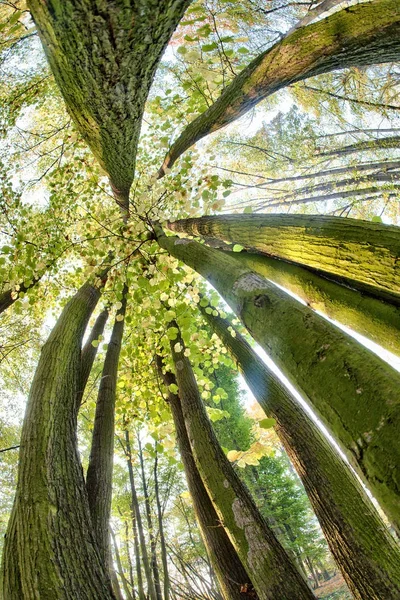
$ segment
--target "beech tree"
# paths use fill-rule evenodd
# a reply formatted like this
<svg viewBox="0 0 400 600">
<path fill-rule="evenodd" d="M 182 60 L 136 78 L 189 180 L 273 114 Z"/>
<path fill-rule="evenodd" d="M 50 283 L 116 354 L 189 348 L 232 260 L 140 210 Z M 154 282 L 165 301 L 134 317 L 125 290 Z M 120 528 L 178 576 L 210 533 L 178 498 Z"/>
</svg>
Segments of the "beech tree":
<svg viewBox="0 0 400 600">
<path fill-rule="evenodd" d="M 399 547 L 350 468 L 235 329 L 223 320 L 222 298 L 254 339 L 265 349 L 331 433 L 396 530 L 400 531 L 398 371 L 315 310 L 317 309 L 398 354 L 399 236 L 397 225 L 317 215 L 220 214 L 232 191 L 233 180 L 210 172 L 205 151 L 216 151 L 206 136 L 233 123 L 286 87 L 299 96 L 299 83 L 315 77 L 322 87 L 307 91 L 324 97 L 324 81 L 339 70 L 374 68 L 390 82 L 390 70 L 400 55 L 400 9 L 397 0 L 371 0 L 343 8 L 339 2 L 299 3 L 267 9 L 257 0 L 115 2 L 22 0 L 0 6 L 5 43 L 0 50 L 5 79 L 0 88 L 3 143 L 0 160 L 2 197 L 0 314 L 7 339 L 2 351 L 4 384 L 20 385 L 12 366 L 37 361 L 22 428 L 16 492 L 5 538 L 0 585 L 5 600 L 136 597 L 163 600 L 178 598 L 173 589 L 157 472 L 158 454 L 165 452 L 173 462 L 175 435 L 210 566 L 204 585 L 213 590 L 214 571 L 218 582 L 215 598 L 315 598 L 293 556 L 281 543 L 218 442 L 211 422 L 230 415 L 217 405 L 225 391 L 217 383 L 218 364 L 231 366 L 230 351 L 267 414 L 275 419 L 283 445 L 302 480 L 338 566 L 355 598 L 394 599 L 399 595 Z M 115 454 L 122 451 L 129 504 L 129 525 L 134 537 L 136 579 L 125 577 L 120 548 L 112 526 L 113 469 L 120 473 Z M 396 156 L 390 157 L 394 172 L 379 173 L 382 165 L 360 167 L 367 174 L 352 176 L 342 164 L 334 174 L 343 198 L 352 182 L 396 185 Z M 340 157 L 382 148 L 381 140 L 344 143 Z M 328 183 L 304 183 L 301 194 L 319 193 L 329 202 L 334 191 Z M 360 96 L 352 104 L 380 107 L 380 102 Z M 384 148 L 396 152 L 397 135 L 386 137 Z M 155 459 L 150 480 L 146 473 L 145 453 Z M 215 289 L 211 306 L 203 299 L 211 284 Z M 144 427 L 146 439 L 133 437 L 134 427 Z M 326 90 L 341 102 L 341 89 Z M 294 292 L 308 303 L 307 307 L 287 292 Z M 190 588 L 193 597 L 199 578 Z"/>
</svg>

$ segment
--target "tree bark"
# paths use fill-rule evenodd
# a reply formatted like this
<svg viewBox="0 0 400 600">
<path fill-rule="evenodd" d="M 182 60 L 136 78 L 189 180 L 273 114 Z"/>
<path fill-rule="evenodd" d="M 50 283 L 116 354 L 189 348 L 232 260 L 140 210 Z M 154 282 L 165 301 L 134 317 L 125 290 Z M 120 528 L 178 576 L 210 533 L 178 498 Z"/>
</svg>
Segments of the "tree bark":
<svg viewBox="0 0 400 600">
<path fill-rule="evenodd" d="M 256 250 L 262 253 L 308 267 L 331 278 L 375 295 L 400 306 L 400 270 L 399 266 L 400 246 L 400 228 L 378 223 L 346 218 L 314 215 L 262 215 L 242 214 L 205 217 L 181 220 L 168 224 L 171 230 L 218 239 L 236 244 L 240 244 L 250 250 Z"/>
<path fill-rule="evenodd" d="M 82 469 L 77 448 L 75 403 L 79 383 L 82 339 L 87 323 L 100 295 L 99 289 L 87 282 L 66 305 L 42 350 L 30 393 L 22 433 L 18 481 L 16 495 L 6 537 L 2 570 L 2 596 L 8 600 L 58 599 L 62 600 L 114 598 L 107 570 L 107 564 L 101 560 L 92 528 Z"/>
<path fill-rule="evenodd" d="M 118 310 L 106 354 L 98 393 L 89 462 L 86 480 L 86 485 L 92 522 L 96 537 L 98 547 L 105 564 L 110 553 L 109 542 L 109 522 L 111 509 L 114 444 L 116 388 L 119 358 L 124 330 L 124 318 L 119 318 L 125 316 L 127 300 L 127 289 L 125 285 L 120 309 Z"/>
<path fill-rule="evenodd" d="M 357 143 L 341 147 L 342 148 L 331 149 L 318 153 L 318 156 L 340 156 L 363 151 L 373 151 L 383 149 L 400 148 L 400 136 L 390 136 L 372 140 L 365 140 L 357 142 Z"/>
<path fill-rule="evenodd" d="M 308 399 L 316 412 L 342 447 L 350 462 L 371 490 L 396 528 L 400 531 L 400 446 L 398 434 L 400 427 L 400 404 L 398 394 L 400 375 L 382 360 L 332 324 L 253 271 L 243 267 L 233 254 L 212 249 L 194 241 L 165 236 L 156 228 L 159 244 L 173 256 L 181 260 L 205 277 L 220 293 L 243 322 L 253 337 L 267 352 L 302 395 Z"/>
<path fill-rule="evenodd" d="M 78 413 L 89 376 L 97 353 L 98 347 L 93 346 L 92 342 L 96 340 L 103 334 L 106 323 L 108 319 L 109 313 L 108 309 L 104 308 L 98 316 L 86 342 L 82 350 L 81 359 L 81 373 L 76 402 L 76 412 Z"/>
<path fill-rule="evenodd" d="M 399 55 L 400 45 L 400 10 L 397 0 L 372 0 L 371 2 L 354 5 L 335 13 L 327 18 L 292 33 L 253 60 L 233 81 L 222 93 L 214 104 L 187 126 L 171 147 L 159 172 L 159 177 L 163 177 L 166 168 L 171 168 L 180 155 L 196 142 L 208 134 L 214 132 L 237 119 L 265 98 L 286 86 L 316 75 L 353 66 L 361 66 L 396 61 Z"/>
<path fill-rule="evenodd" d="M 137 439 L 139 451 L 139 458 L 141 473 L 143 492 L 145 503 L 145 508 L 149 539 L 150 539 L 151 559 L 151 564 L 153 572 L 153 577 L 157 600 L 162 600 L 162 596 L 161 589 L 159 571 L 157 558 L 156 539 L 155 541 L 154 531 L 150 501 L 147 485 L 141 443 L 139 435 L 138 434 Z"/>
<path fill-rule="evenodd" d="M 44 3 L 40 0 L 30 0 L 29 6 L 52 71 L 75 125 L 110 178 L 114 195 L 126 215 L 129 210 L 129 191 L 134 175 L 137 146 L 145 103 L 161 56 L 173 32 L 183 15 L 191 0 L 164 0 L 144 2 L 104 2 L 100 5 L 93 0 L 65 0 L 61 3 L 53 0 Z"/>
<path fill-rule="evenodd" d="M 132 503 L 132 512 L 134 513 L 135 519 L 133 522 L 134 529 L 137 527 L 143 565 L 147 582 L 147 589 L 150 600 L 157 600 L 155 588 L 151 570 L 150 560 L 149 560 L 144 533 L 139 503 L 135 486 L 132 462 L 132 456 L 130 443 L 129 432 L 125 430 L 125 438 L 128 469 L 130 482 Z M 136 562 L 138 569 L 138 582 L 143 578 L 141 578 L 140 561 L 138 564 L 138 553 L 136 556 Z M 141 594 L 143 591 L 143 598 L 146 600 L 143 589 L 142 591 L 139 583 L 138 583 L 139 593 L 139 598 L 141 599 Z"/>
<path fill-rule="evenodd" d="M 351 470 L 301 406 L 273 373 L 263 362 L 239 332 L 225 319 L 206 312 L 205 308 L 200 306 L 201 312 L 212 329 L 221 339 L 238 365 L 256 399 L 268 416 L 277 420 L 276 431 L 297 472 L 303 483 L 332 553 L 355 599 L 360 600 L 394 600 L 400 596 L 400 548 L 387 529 L 374 506 Z"/>
<path fill-rule="evenodd" d="M 260 600 L 271 600 L 277 597 L 295 598 L 299 600 L 315 598 L 291 559 L 259 512 L 249 493 L 223 452 L 218 442 L 210 422 L 200 395 L 191 365 L 184 353 L 185 345 L 179 333 L 177 339 L 171 342 L 171 350 L 186 429 L 196 465 L 213 504 L 223 526 L 226 530 L 237 553 L 251 579 Z M 176 347 L 176 343 L 180 343 L 180 351 Z M 173 326 L 177 328 L 177 324 L 173 321 Z"/>
<path fill-rule="evenodd" d="M 246 594 L 240 589 L 254 589 L 249 576 L 246 571 L 219 518 L 197 468 L 193 455 L 186 428 L 179 396 L 169 390 L 170 384 L 177 385 L 175 375 L 169 371 L 163 374 L 163 359 L 157 354 L 156 361 L 159 376 L 164 382 L 168 389 L 167 401 L 170 407 L 175 427 L 177 441 L 196 518 L 201 532 L 202 538 L 218 581 L 224 600 L 245 600 Z"/>
<path fill-rule="evenodd" d="M 400 308 L 377 299 L 345 286 L 340 286 L 306 268 L 281 260 L 263 255 L 259 255 L 242 252 L 236 255 L 237 260 L 245 267 L 255 271 L 264 277 L 280 285 L 302 299 L 307 305 L 355 331 L 394 353 L 400 355 Z"/>
</svg>

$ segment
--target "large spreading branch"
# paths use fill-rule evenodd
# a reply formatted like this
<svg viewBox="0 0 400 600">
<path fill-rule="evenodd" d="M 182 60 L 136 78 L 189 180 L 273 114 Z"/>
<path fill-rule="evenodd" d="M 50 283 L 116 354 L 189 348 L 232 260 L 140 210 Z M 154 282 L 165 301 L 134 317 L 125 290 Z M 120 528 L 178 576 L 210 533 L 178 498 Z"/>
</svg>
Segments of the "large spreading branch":
<svg viewBox="0 0 400 600">
<path fill-rule="evenodd" d="M 222 93 L 218 100 L 186 127 L 170 149 L 158 174 L 160 178 L 189 147 L 210 133 L 216 131 L 239 118 L 268 96 L 289 85 L 316 75 L 353 66 L 373 65 L 397 60 L 400 52 L 400 7 L 397 0 L 371 0 L 373 1 L 355 5 L 335 13 L 327 18 L 295 31 L 253 60 L 233 81 Z"/>
</svg>

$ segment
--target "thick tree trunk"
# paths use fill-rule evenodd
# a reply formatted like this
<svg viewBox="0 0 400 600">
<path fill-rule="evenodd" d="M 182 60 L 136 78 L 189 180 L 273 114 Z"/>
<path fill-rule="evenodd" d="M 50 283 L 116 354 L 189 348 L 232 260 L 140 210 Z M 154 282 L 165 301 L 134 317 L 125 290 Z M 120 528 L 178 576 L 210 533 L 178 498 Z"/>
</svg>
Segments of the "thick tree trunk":
<svg viewBox="0 0 400 600">
<path fill-rule="evenodd" d="M 205 217 L 177 221 L 168 225 L 171 230 L 220 240 L 241 245 L 250 250 L 256 250 L 265 254 L 311 268 L 319 273 L 355 288 L 370 292 L 381 298 L 400 306 L 400 228 L 383 224 L 347 218 L 313 215 L 262 214 L 252 215 L 242 214 Z"/>
<path fill-rule="evenodd" d="M 265 256 L 243 252 L 237 253 L 236 257 L 243 267 L 253 270 L 295 294 L 313 309 L 321 312 L 358 333 L 370 339 L 393 353 L 400 355 L 400 308 L 362 293 L 348 287 L 338 285 L 308 269 L 285 261 Z"/>
<path fill-rule="evenodd" d="M 249 577 L 218 516 L 202 480 L 194 459 L 186 428 L 179 396 L 168 391 L 167 400 L 171 409 L 174 422 L 177 441 L 197 521 L 201 532 L 202 538 L 218 581 L 224 600 L 245 600 L 247 594 L 241 593 L 241 589 L 254 589 Z M 176 377 L 170 372 L 163 373 L 163 362 L 161 357 L 157 355 L 156 360 L 159 375 L 168 389 L 171 384 L 176 384 Z"/>
<path fill-rule="evenodd" d="M 105 563 L 109 555 L 109 524 L 112 494 L 112 482 L 114 447 L 114 435 L 116 388 L 119 358 L 124 330 L 124 318 L 127 301 L 126 296 L 127 290 L 125 285 L 121 308 L 118 310 L 106 354 L 98 393 L 89 462 L 86 480 L 86 485 L 92 522 L 99 550 Z"/>
<path fill-rule="evenodd" d="M 164 529 L 163 517 L 163 513 L 161 505 L 159 490 L 158 471 L 158 455 L 156 450 L 153 475 L 154 473 L 154 487 L 157 512 L 157 516 L 159 531 L 161 552 L 163 568 L 163 600 L 169 600 L 171 587 L 168 566 L 167 552 Z"/>
<path fill-rule="evenodd" d="M 256 273 L 243 267 L 233 254 L 212 249 L 194 241 L 165 236 L 156 229 L 160 246 L 204 276 L 221 294 L 243 322 L 254 338 L 267 352 L 303 396 L 308 398 L 314 409 L 342 447 L 351 463 L 369 487 L 399 531 L 400 525 L 400 446 L 398 432 L 400 428 L 399 374 L 386 363 L 329 322 Z"/>
<path fill-rule="evenodd" d="M 354 5 L 338 12 L 325 19 L 296 31 L 286 37 L 257 57 L 243 70 L 223 92 L 214 104 L 187 126 L 170 149 L 159 172 L 159 177 L 163 177 L 166 168 L 170 168 L 183 152 L 200 139 L 232 122 L 250 110 L 263 99 L 286 86 L 316 75 L 351 66 L 362 66 L 397 61 L 400 50 L 400 8 L 397 0 L 372 0 L 371 2 Z"/>
<path fill-rule="evenodd" d="M 219 336 L 237 363 L 255 397 L 268 416 L 277 419 L 276 432 L 293 463 L 303 483 L 333 555 L 354 597 L 358 600 L 394 600 L 400 597 L 400 548 L 388 531 L 377 511 L 353 473 L 331 444 L 322 434 L 306 412 L 264 363 L 237 330 L 225 319 L 206 312 L 204 307 L 199 308 L 214 332 Z"/>
<path fill-rule="evenodd" d="M 162 596 L 157 556 L 156 539 L 155 541 L 152 513 L 146 479 L 142 449 L 139 435 L 138 434 L 137 439 L 139 451 L 139 458 L 141 473 L 143 492 L 145 503 L 145 508 L 148 531 L 150 541 L 151 557 L 151 563 L 157 600 L 162 600 Z"/>
<path fill-rule="evenodd" d="M 98 346 L 93 346 L 92 342 L 98 340 L 99 336 L 103 334 L 106 323 L 108 319 L 109 312 L 107 308 L 104 308 L 98 316 L 86 342 L 82 350 L 81 361 L 81 373 L 76 402 L 76 410 L 78 413 L 82 401 L 87 382 L 89 378 L 92 367 L 97 354 Z"/>
<path fill-rule="evenodd" d="M 259 512 L 248 491 L 229 462 L 217 440 L 201 398 L 191 365 L 184 353 L 184 342 L 178 333 L 177 339 L 171 342 L 171 349 L 184 419 L 195 462 L 218 516 L 227 532 L 238 555 L 251 579 L 260 600 L 271 600 L 277 597 L 303 599 L 310 599 L 314 597 L 295 565 Z M 177 351 L 176 342 L 180 343 L 181 349 Z"/>
<path fill-rule="evenodd" d="M 117 201 L 127 215 L 129 208 L 129 190 L 133 179 L 137 146 L 145 103 L 160 58 L 173 32 L 191 0 L 153 0 L 145 2 L 104 2 L 100 5 L 93 0 L 65 0 L 61 3 L 53 0 L 44 3 L 40 0 L 30 0 L 29 7 L 35 22 L 51 68 L 75 125 L 108 175 Z"/>
<path fill-rule="evenodd" d="M 134 528 L 137 527 L 142 560 L 147 582 L 147 589 L 150 600 L 157 600 L 155 588 L 146 543 L 138 498 L 135 485 L 132 463 L 132 456 L 130 443 L 129 432 L 125 430 L 125 438 L 128 468 L 131 491 L 132 507 L 135 517 L 134 524 Z M 141 576 L 140 563 L 139 562 L 138 575 L 138 580 L 139 582 L 139 572 L 141 581 Z M 139 598 L 141 593 L 140 586 L 139 586 Z M 135 558 L 138 559 L 138 553 Z M 136 564 L 138 565 L 138 560 Z"/>
<path fill-rule="evenodd" d="M 30 393 L 22 432 L 18 482 L 15 500 L 6 537 L 2 570 L 2 596 L 8 600 L 36 600 L 114 599 L 107 571 L 107 564 L 101 560 L 92 528 L 82 469 L 77 448 L 75 403 L 79 384 L 82 338 L 89 318 L 100 296 L 99 289 L 87 283 L 77 293 L 65 307 L 42 350 Z"/>
</svg>

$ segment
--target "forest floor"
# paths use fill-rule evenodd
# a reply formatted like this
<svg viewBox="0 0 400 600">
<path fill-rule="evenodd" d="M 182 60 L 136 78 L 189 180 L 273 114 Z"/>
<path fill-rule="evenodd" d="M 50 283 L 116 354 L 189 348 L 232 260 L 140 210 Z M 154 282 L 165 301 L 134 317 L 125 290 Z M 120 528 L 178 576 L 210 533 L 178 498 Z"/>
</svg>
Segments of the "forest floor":
<svg viewBox="0 0 400 600">
<path fill-rule="evenodd" d="M 343 578 L 339 572 L 334 577 L 327 581 L 322 585 L 315 589 L 314 592 L 317 597 L 324 600 L 351 600 L 352 597 L 349 592 Z"/>
</svg>

